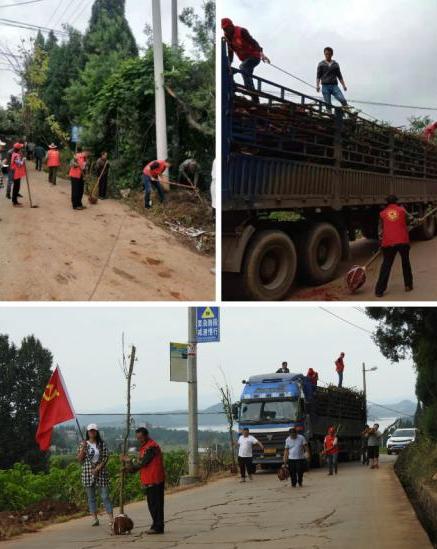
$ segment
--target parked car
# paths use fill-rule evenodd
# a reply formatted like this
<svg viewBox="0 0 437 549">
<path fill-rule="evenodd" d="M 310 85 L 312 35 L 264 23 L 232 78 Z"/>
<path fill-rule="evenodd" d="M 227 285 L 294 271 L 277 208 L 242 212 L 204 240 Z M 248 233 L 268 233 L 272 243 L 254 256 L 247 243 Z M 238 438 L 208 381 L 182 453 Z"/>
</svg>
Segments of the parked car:
<svg viewBox="0 0 437 549">
<path fill-rule="evenodd" d="M 387 446 L 387 452 L 390 456 L 393 453 L 398 454 L 402 450 L 412 443 L 416 441 L 417 437 L 417 429 L 413 428 L 403 428 L 399 429 L 396 429 L 392 435 L 388 438 L 386 446 Z"/>
</svg>

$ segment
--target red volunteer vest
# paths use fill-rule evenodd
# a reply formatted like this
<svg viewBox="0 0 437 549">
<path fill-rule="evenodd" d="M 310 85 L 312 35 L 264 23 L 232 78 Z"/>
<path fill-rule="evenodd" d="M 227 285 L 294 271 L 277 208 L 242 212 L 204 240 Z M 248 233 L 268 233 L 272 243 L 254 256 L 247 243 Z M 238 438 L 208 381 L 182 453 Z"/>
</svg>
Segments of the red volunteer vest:
<svg viewBox="0 0 437 549">
<path fill-rule="evenodd" d="M 261 50 L 257 49 L 251 44 L 246 41 L 242 35 L 242 28 L 235 26 L 234 29 L 234 33 L 231 42 L 230 42 L 232 49 L 237 55 L 242 62 L 249 58 L 254 58 L 261 59 Z"/>
<path fill-rule="evenodd" d="M 159 445 L 154 440 L 150 439 L 140 448 L 139 455 L 142 458 L 149 448 L 155 448 L 156 452 L 151 461 L 144 467 L 140 468 L 140 480 L 142 485 L 160 484 L 165 481 L 165 473 L 162 453 Z"/>
<path fill-rule="evenodd" d="M 16 180 L 20 179 L 26 175 L 26 169 L 24 164 L 20 165 L 16 164 L 16 160 L 21 160 L 21 155 L 15 152 L 14 152 L 11 157 L 11 169 L 13 170 L 13 174 L 14 180 Z"/>
<path fill-rule="evenodd" d="M 338 358 L 335 363 L 336 367 L 336 371 L 339 373 L 343 372 L 344 370 L 344 363 L 342 358 Z"/>
<path fill-rule="evenodd" d="M 143 173 L 148 176 L 151 177 L 156 177 L 163 173 L 167 169 L 167 165 L 165 161 L 163 160 L 157 160 L 150 162 L 144 169 Z M 159 163 L 159 167 L 155 169 L 151 170 L 151 165 L 155 163 Z"/>
<path fill-rule="evenodd" d="M 336 437 L 331 435 L 326 435 L 325 438 L 325 445 L 326 451 L 325 449 L 326 454 L 330 455 L 337 454 L 338 452 L 338 447 L 334 446 L 334 441 Z"/>
<path fill-rule="evenodd" d="M 50 167 L 59 167 L 60 165 L 60 154 L 58 150 L 50 149 L 47 154 L 47 166 Z"/>
<path fill-rule="evenodd" d="M 382 247 L 388 247 L 400 244 L 409 244 L 409 237 L 407 223 L 407 216 L 404 208 L 395 204 L 389 204 L 380 214 L 380 218 L 382 219 L 383 227 Z"/>
<path fill-rule="evenodd" d="M 82 177 L 81 159 L 79 158 L 79 154 L 76 154 L 74 158 L 75 158 L 76 162 L 79 163 L 79 167 L 71 167 L 69 172 L 69 176 L 72 178 L 79 179 Z"/>
</svg>

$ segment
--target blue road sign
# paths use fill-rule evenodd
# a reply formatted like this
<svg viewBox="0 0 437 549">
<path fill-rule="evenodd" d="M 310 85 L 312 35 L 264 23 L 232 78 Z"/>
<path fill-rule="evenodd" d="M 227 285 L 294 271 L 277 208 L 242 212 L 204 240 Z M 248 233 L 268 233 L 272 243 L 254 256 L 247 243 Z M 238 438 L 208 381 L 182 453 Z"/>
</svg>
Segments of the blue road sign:
<svg viewBox="0 0 437 549">
<path fill-rule="evenodd" d="M 82 127 L 80 126 L 72 126 L 71 131 L 71 142 L 74 143 L 78 143 L 80 140 L 80 135 L 82 131 Z"/>
<path fill-rule="evenodd" d="M 220 341 L 220 312 L 219 307 L 196 307 L 196 325 L 197 343 L 218 342 Z"/>
</svg>

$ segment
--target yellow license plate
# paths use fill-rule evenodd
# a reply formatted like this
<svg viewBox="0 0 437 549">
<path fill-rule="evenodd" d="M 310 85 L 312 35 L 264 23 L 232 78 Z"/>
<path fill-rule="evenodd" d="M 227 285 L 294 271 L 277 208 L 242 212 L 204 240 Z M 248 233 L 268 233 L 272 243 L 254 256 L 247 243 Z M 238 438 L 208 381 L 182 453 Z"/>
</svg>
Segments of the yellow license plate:
<svg viewBox="0 0 437 549">
<path fill-rule="evenodd" d="M 276 455 L 277 450 L 275 449 L 277 448 L 265 448 L 264 450 L 264 454 L 267 454 L 272 455 L 270 454 Z"/>
</svg>

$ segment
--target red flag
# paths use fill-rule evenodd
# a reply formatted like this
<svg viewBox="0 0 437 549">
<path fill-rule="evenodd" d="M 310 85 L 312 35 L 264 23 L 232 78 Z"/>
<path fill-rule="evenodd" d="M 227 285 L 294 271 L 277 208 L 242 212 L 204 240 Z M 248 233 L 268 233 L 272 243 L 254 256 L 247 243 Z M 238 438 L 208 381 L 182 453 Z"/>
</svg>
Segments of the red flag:
<svg viewBox="0 0 437 549">
<path fill-rule="evenodd" d="M 36 440 L 42 452 L 48 450 L 50 446 L 53 427 L 58 424 L 75 418 L 75 414 L 66 389 L 59 367 L 57 367 L 53 373 L 45 389 L 39 408 L 39 423 L 36 435 Z"/>
</svg>

